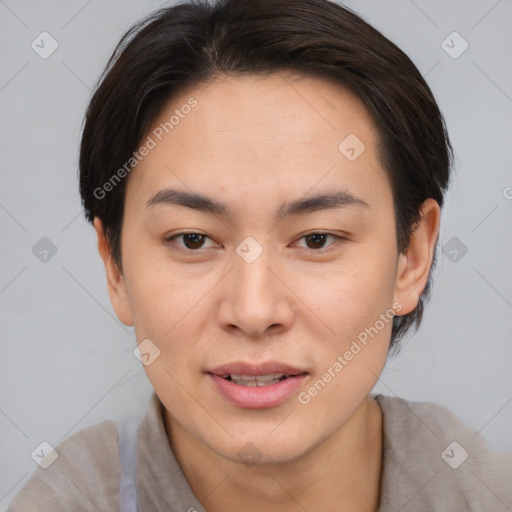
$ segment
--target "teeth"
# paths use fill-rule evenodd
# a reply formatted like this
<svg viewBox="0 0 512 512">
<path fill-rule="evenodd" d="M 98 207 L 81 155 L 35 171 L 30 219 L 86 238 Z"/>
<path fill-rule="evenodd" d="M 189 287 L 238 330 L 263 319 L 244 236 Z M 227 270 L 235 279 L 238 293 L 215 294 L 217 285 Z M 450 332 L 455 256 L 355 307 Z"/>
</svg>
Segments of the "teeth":
<svg viewBox="0 0 512 512">
<path fill-rule="evenodd" d="M 231 379 L 239 381 L 248 381 L 253 382 L 251 381 L 265 382 L 277 379 L 279 379 L 286 374 L 281 373 L 272 374 L 257 376 L 241 375 L 231 374 Z"/>
<path fill-rule="evenodd" d="M 228 374 L 223 377 L 227 378 L 238 385 L 242 385 L 248 387 L 259 387 L 271 385 L 275 384 L 283 380 L 283 377 L 288 377 L 288 375 L 281 373 L 277 373 L 273 374 L 255 376 L 245 375 Z"/>
<path fill-rule="evenodd" d="M 249 387 L 259 387 L 271 385 L 278 383 L 286 378 L 296 376 L 294 375 L 281 373 L 277 373 L 265 375 L 251 376 L 253 375 L 247 375 L 227 374 L 228 373 L 221 375 L 224 379 L 228 380 L 238 385 L 241 385 Z"/>
<path fill-rule="evenodd" d="M 243 380 L 237 381 L 235 380 L 231 381 L 235 383 L 235 384 L 244 386 L 249 387 L 260 387 L 272 385 L 277 383 L 280 382 L 280 379 L 274 379 L 272 380 L 262 381 L 253 380 L 251 381 Z"/>
</svg>

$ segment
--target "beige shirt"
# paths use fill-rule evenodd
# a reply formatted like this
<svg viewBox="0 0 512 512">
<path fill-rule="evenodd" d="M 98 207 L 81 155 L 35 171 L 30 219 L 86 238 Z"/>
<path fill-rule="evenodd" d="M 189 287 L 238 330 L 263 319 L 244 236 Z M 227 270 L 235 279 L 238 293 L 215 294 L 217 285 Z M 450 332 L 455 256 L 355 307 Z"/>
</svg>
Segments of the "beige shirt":
<svg viewBox="0 0 512 512">
<path fill-rule="evenodd" d="M 383 466 L 379 512 L 463 512 L 512 512 L 512 452 L 494 452 L 483 438 L 446 408 L 432 403 L 408 401 L 397 397 L 374 395 L 383 413 Z M 80 512 L 119 512 L 119 490 L 121 473 L 117 423 L 109 420 L 79 431 L 56 446 L 58 457 L 46 470 L 38 467 L 11 503 L 8 512 Z M 207 512 L 193 493 L 167 439 L 162 414 L 164 408 L 154 392 L 137 434 L 137 467 L 136 472 L 139 512 Z"/>
</svg>

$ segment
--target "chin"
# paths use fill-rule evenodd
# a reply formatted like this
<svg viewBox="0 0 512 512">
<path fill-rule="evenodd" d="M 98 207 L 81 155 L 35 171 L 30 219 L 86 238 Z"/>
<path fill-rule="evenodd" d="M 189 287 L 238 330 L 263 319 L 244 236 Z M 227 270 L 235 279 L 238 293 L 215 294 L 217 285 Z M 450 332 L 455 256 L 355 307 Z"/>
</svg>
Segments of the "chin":
<svg viewBox="0 0 512 512">
<path fill-rule="evenodd" d="M 280 428 L 273 426 L 274 430 L 268 428 L 263 431 L 242 429 L 242 433 L 238 436 L 236 432 L 231 431 L 234 437 L 229 440 L 229 444 L 221 447 L 211 446 L 217 453 L 230 461 L 247 464 L 249 467 L 255 464 L 266 464 L 270 465 L 279 464 L 284 464 L 294 461 L 307 453 L 312 448 L 313 440 L 309 443 L 305 441 L 305 436 L 297 431 L 291 431 L 283 428 L 279 436 L 276 432 Z"/>
</svg>

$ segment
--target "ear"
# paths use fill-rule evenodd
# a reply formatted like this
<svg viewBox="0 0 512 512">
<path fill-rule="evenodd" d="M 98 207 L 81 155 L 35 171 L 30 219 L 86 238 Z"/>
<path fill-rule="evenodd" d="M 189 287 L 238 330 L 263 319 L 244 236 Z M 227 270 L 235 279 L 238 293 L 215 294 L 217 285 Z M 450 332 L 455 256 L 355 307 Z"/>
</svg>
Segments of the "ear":
<svg viewBox="0 0 512 512">
<path fill-rule="evenodd" d="M 94 217 L 94 227 L 96 231 L 98 239 L 98 250 L 105 266 L 108 289 L 111 302 L 118 318 L 124 325 L 132 326 L 133 322 L 131 310 L 129 303 L 125 280 L 117 265 L 112 258 L 109 244 L 104 232 L 102 221 L 98 217 Z"/>
<path fill-rule="evenodd" d="M 421 217 L 411 236 L 409 247 L 405 254 L 400 254 L 398 260 L 394 300 L 402 305 L 399 315 L 404 315 L 413 311 L 419 302 L 419 298 L 426 286 L 432 265 L 435 246 L 438 238 L 440 219 L 440 207 L 434 199 L 428 198 L 421 207 Z"/>
</svg>

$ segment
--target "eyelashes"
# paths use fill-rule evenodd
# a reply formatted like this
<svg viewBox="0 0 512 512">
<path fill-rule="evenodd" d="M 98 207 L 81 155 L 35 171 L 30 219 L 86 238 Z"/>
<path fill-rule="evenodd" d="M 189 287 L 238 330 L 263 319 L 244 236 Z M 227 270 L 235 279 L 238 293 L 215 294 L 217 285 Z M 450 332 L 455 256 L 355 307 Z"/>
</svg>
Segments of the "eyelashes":
<svg viewBox="0 0 512 512">
<path fill-rule="evenodd" d="M 184 232 L 165 237 L 164 242 L 165 244 L 183 251 L 193 253 L 205 248 L 203 243 L 207 240 L 213 240 L 209 237 L 200 232 Z M 348 239 L 332 233 L 320 231 L 315 231 L 302 236 L 297 240 L 307 240 L 306 244 L 312 241 L 313 247 L 301 246 L 305 249 L 315 252 L 322 252 L 329 249 L 331 246 L 336 245 L 340 242 Z M 330 244 L 325 247 L 324 243 L 330 238 L 334 239 L 334 243 Z M 177 244 L 175 240 L 182 239 L 182 244 Z M 315 247 L 314 244 L 320 244 L 322 247 Z"/>
</svg>

